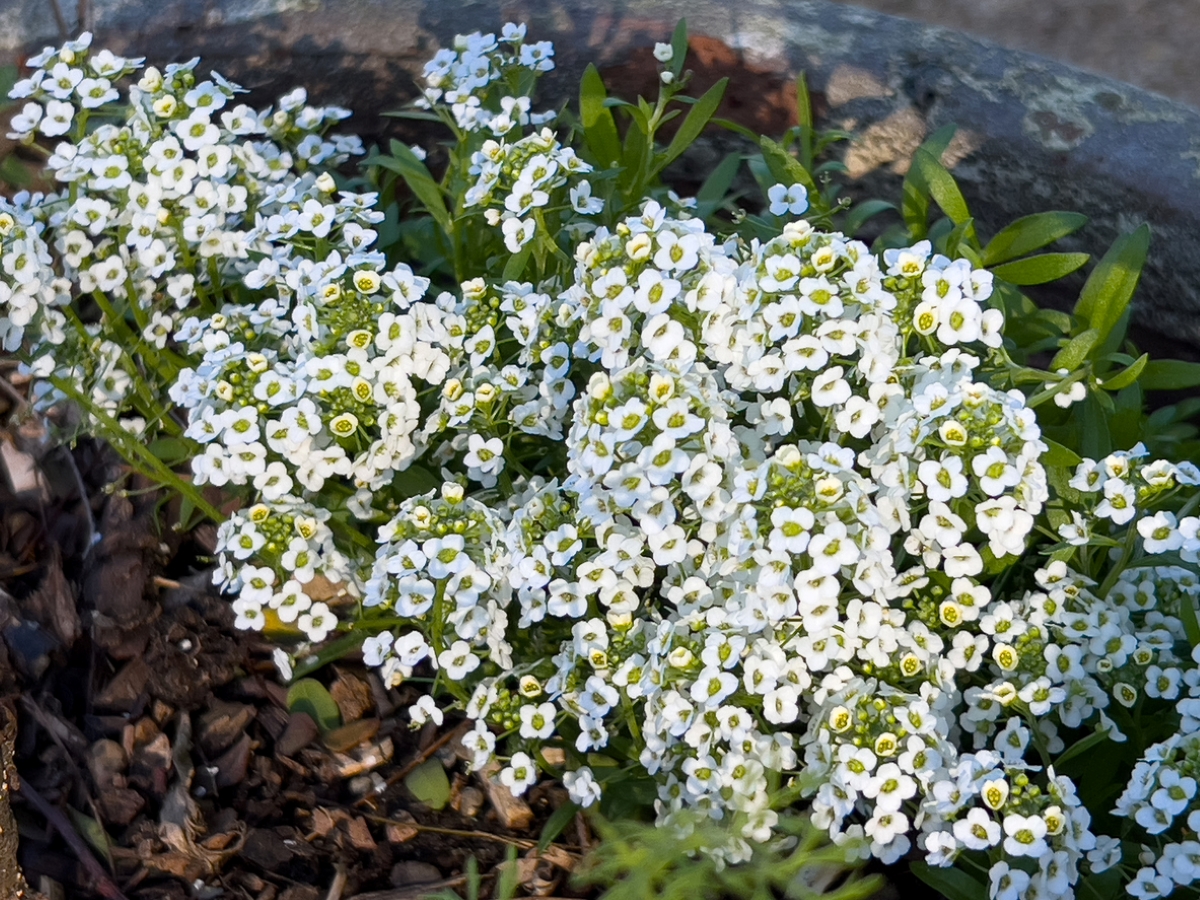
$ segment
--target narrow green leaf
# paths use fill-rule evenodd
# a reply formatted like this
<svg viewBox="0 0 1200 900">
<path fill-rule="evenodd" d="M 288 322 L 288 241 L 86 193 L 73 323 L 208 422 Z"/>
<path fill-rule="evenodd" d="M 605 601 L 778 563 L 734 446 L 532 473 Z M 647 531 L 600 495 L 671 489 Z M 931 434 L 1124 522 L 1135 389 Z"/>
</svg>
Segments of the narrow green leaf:
<svg viewBox="0 0 1200 900">
<path fill-rule="evenodd" d="M 632 196 L 636 182 L 641 178 L 646 168 L 646 161 L 651 150 L 647 137 L 648 123 L 643 112 L 636 108 L 628 108 L 634 123 L 626 131 L 621 158 L 623 169 L 619 181 L 622 189 L 631 195 L 630 199 L 636 202 L 638 198 Z"/>
<path fill-rule="evenodd" d="M 688 36 L 686 18 L 681 18 L 677 24 L 671 39 L 672 55 L 670 70 L 677 80 L 680 76 L 684 68 L 688 47 Z"/>
<path fill-rule="evenodd" d="M 988 266 L 995 276 L 1015 285 L 1034 285 L 1047 283 L 1060 279 L 1084 266 L 1089 261 L 1089 255 L 1084 253 L 1048 253 L 1024 257 L 1017 261 Z"/>
<path fill-rule="evenodd" d="M 922 171 L 918 166 L 912 165 L 905 178 L 902 187 L 902 214 L 909 231 L 909 238 L 914 241 L 924 238 L 928 231 L 928 211 L 931 195 L 929 187 L 924 180 Z M 939 161 L 949 144 L 957 128 L 952 124 L 943 127 L 930 135 L 917 151 L 924 150 Z"/>
<path fill-rule="evenodd" d="M 841 230 L 851 237 L 855 237 L 865 224 L 870 219 L 886 211 L 897 209 L 895 205 L 886 201 L 875 199 L 862 202 L 851 208 L 846 214 L 841 226 Z"/>
<path fill-rule="evenodd" d="M 763 153 L 763 157 L 773 177 L 780 183 L 787 185 L 798 183 L 804 185 L 808 191 L 810 204 L 818 196 L 818 187 L 809 172 L 779 144 L 764 135 L 758 140 Z"/>
<path fill-rule="evenodd" d="M 753 142 L 758 143 L 760 137 L 757 132 L 749 128 L 731 120 L 719 117 L 715 117 L 711 120 L 712 124 L 724 129 L 738 134 Z"/>
<path fill-rule="evenodd" d="M 360 631 L 352 631 L 321 645 L 316 653 L 306 655 L 295 661 L 293 672 L 293 679 L 301 679 L 305 676 L 322 668 L 329 663 L 343 658 L 360 649 L 364 639 L 364 634 Z M 352 529 L 344 529 L 342 533 L 349 533 Z"/>
<path fill-rule="evenodd" d="M 1140 385 L 1147 390 L 1181 390 L 1200 386 L 1200 364 L 1178 360 L 1155 360 L 1148 362 L 1140 377 Z"/>
<path fill-rule="evenodd" d="M 1026 255 L 1078 230 L 1088 222 L 1088 217 L 1078 213 L 1054 211 L 1030 215 L 1017 219 L 994 236 L 983 249 L 984 264 L 990 267 Z"/>
<path fill-rule="evenodd" d="M 1070 340 L 1054 357 L 1049 368 L 1053 371 L 1064 369 L 1074 371 L 1084 362 L 1091 351 L 1099 342 L 1102 336 L 1097 329 L 1092 328 L 1081 333 Z"/>
<path fill-rule="evenodd" d="M 930 195 L 924 182 L 911 168 L 902 185 L 901 213 L 909 232 L 909 239 L 915 241 L 926 238 L 928 232 L 928 213 L 930 202 Z"/>
<path fill-rule="evenodd" d="M 913 157 L 912 164 L 913 168 L 918 170 L 919 176 L 925 183 L 932 197 L 947 216 L 957 225 L 961 225 L 971 218 L 968 206 L 954 178 L 935 156 L 923 148 L 918 148 Z"/>
<path fill-rule="evenodd" d="M 1068 467 L 1075 467 L 1082 461 L 1082 457 L 1066 446 L 1051 440 L 1046 440 L 1049 449 L 1039 458 L 1043 466 Z"/>
<path fill-rule="evenodd" d="M 94 818 L 83 813 L 68 805 L 67 809 L 74 826 L 87 841 L 105 860 L 110 871 L 114 868 L 111 853 L 111 841 L 102 824 Z"/>
<path fill-rule="evenodd" d="M 657 173 L 679 156 L 696 140 L 715 113 L 720 104 L 729 81 L 727 77 L 721 79 L 700 98 L 691 108 L 664 153 L 659 159 L 653 169 L 653 173 Z"/>
<path fill-rule="evenodd" d="M 290 687 L 287 696 L 287 706 L 290 712 L 306 712 L 324 733 L 341 725 L 340 711 L 336 703 L 326 688 L 318 680 L 305 678 L 297 681 Z"/>
<path fill-rule="evenodd" d="M 814 125 L 811 98 L 807 82 L 806 74 L 802 71 L 796 78 L 796 93 L 797 121 L 800 126 L 811 129 Z"/>
<path fill-rule="evenodd" d="M 1195 601 L 1189 596 L 1183 593 L 1180 604 L 1181 616 L 1188 640 L 1193 648 L 1200 646 L 1200 617 L 1198 617 Z"/>
<path fill-rule="evenodd" d="M 1080 422 L 1079 432 L 1080 438 L 1079 450 L 1081 454 L 1093 459 L 1099 459 L 1111 453 L 1113 449 L 1111 434 L 1108 424 L 1108 418 L 1099 398 L 1108 399 L 1108 395 L 1101 392 L 1090 392 L 1082 404 L 1082 409 L 1079 414 Z"/>
<path fill-rule="evenodd" d="M 957 124 L 951 123 L 936 130 L 923 142 L 919 149 L 927 152 L 940 162 L 943 155 L 948 148 L 957 130 Z"/>
<path fill-rule="evenodd" d="M 507 282 L 517 280 L 525 268 L 533 250 L 533 243 L 531 242 L 521 248 L 519 252 L 510 256 L 505 265 L 502 275 L 502 279 Z"/>
<path fill-rule="evenodd" d="M 556 809 L 547 820 L 542 830 L 538 844 L 539 853 L 544 852 L 575 818 L 580 810 L 579 806 L 573 802 L 567 801 Z"/>
<path fill-rule="evenodd" d="M 1064 751 L 1054 762 L 1055 767 L 1060 767 L 1066 762 L 1088 752 L 1101 743 L 1112 740 L 1106 727 L 1105 729 L 1097 731 L 1078 741 Z"/>
<path fill-rule="evenodd" d="M 1101 382 L 1101 386 L 1107 391 L 1117 391 L 1125 388 L 1133 384 L 1148 363 L 1148 354 L 1144 354 L 1118 374 Z"/>
<path fill-rule="evenodd" d="M 174 466 L 184 461 L 189 460 L 196 455 L 196 443 L 187 439 L 168 436 L 164 436 L 156 439 L 148 444 L 148 448 L 153 455 L 168 466 Z"/>
<path fill-rule="evenodd" d="M 1102 341 L 1117 323 L 1130 303 L 1139 280 L 1149 249 L 1150 232 L 1148 225 L 1143 225 L 1131 233 L 1119 237 L 1091 273 L 1081 292 L 1073 313 L 1088 323 L 1089 327 L 1098 331 Z"/>
<path fill-rule="evenodd" d="M 605 104 L 607 93 L 598 69 L 590 63 L 585 70 L 581 81 L 580 114 L 586 143 L 602 169 L 606 168 L 621 160 L 621 145 L 616 125 L 611 111 Z"/>
<path fill-rule="evenodd" d="M 935 868 L 922 861 L 915 861 L 910 864 L 910 871 L 925 883 L 949 900 L 985 900 L 988 896 L 988 887 L 961 869 L 951 867 L 943 868 Z"/>
<path fill-rule="evenodd" d="M 399 491 L 406 497 L 418 496 L 441 486 L 442 482 L 440 478 L 422 466 L 412 465 L 392 477 L 391 486 Z"/>
<path fill-rule="evenodd" d="M 380 166 L 400 175 L 413 193 L 425 207 L 447 236 L 453 234 L 453 225 L 439 186 L 423 163 L 408 146 L 399 141 L 393 140 L 390 145 L 392 156 L 374 156 L 368 161 L 373 165 Z"/>
<path fill-rule="evenodd" d="M 695 194 L 698 204 L 719 204 L 726 196 L 741 165 L 742 157 L 740 153 L 730 153 L 716 166 Z"/>
<path fill-rule="evenodd" d="M 401 110 L 385 112 L 380 115 L 387 117 L 423 121 L 438 122 L 442 122 L 441 117 L 434 113 L 420 110 Z"/>
<path fill-rule="evenodd" d="M 449 801 L 451 794 L 451 787 L 442 763 L 436 757 L 428 760 L 409 773 L 404 780 L 405 786 L 417 800 L 425 804 L 435 811 L 443 809 Z"/>
</svg>

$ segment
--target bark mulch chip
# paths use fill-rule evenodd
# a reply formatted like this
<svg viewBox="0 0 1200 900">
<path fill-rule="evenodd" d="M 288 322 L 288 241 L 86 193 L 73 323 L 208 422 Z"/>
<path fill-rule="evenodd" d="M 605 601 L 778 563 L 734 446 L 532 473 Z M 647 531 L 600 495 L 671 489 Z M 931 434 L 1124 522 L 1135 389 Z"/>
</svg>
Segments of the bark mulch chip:
<svg viewBox="0 0 1200 900">
<path fill-rule="evenodd" d="M 0 433 L 0 768 L 20 790 L 0 792 L 0 898 L 28 888 L 26 895 L 139 900 L 355 900 L 412 900 L 447 887 L 462 891 L 469 856 L 488 874 L 516 846 L 526 890 L 572 897 L 565 875 L 578 859 L 587 827 L 573 825 L 541 856 L 535 848 L 545 821 L 567 798 L 547 782 L 518 800 L 489 779 L 467 774 L 459 745 L 460 722 L 416 732 L 409 729 L 406 709 L 422 693 L 413 687 L 388 688 L 353 656 L 316 674 L 336 703 L 342 723 L 324 732 L 307 712 L 287 710 L 287 692 L 271 662 L 272 645 L 259 634 L 235 631 L 229 601 L 216 595 L 211 584 L 212 526 L 181 536 L 164 526 L 162 496 L 144 490 L 105 447 L 87 440 L 48 451 L 44 433 L 29 425 Z M 448 803 L 435 812 L 403 786 L 408 774 L 429 763 L 443 766 L 452 789 Z M 129 497 L 103 489 L 111 482 L 139 490 Z M 11 845 L 19 829 L 19 854 Z"/>
</svg>

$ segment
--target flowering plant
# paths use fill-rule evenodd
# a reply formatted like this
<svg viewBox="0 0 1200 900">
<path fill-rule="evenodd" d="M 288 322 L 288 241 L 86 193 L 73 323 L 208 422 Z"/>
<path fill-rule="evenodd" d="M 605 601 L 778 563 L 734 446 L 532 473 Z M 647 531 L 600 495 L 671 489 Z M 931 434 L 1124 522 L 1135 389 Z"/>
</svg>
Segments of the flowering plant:
<svg viewBox="0 0 1200 900">
<path fill-rule="evenodd" d="M 1199 383 L 1195 367 L 1132 353 L 1124 331 L 1149 231 L 1123 236 L 1093 271 L 1072 314 L 1040 310 L 1020 290 L 1081 268 L 1082 254 L 1031 254 L 1083 226 L 1082 217 L 1053 212 L 1017 221 L 985 244 L 941 156 L 953 132 L 936 132 L 914 156 L 899 222 L 870 246 L 855 236 L 890 204 L 842 202 L 826 154 L 842 135 L 814 130 L 801 79 L 798 124 L 780 142 L 754 134 L 748 167 L 766 196 L 762 213 L 746 213 L 728 193 L 743 159 L 723 163 L 694 198 L 679 198 L 660 174 L 713 122 L 725 84 L 689 99 L 685 31 L 655 49 L 661 81 L 657 102 L 612 103 L 595 68 L 584 73 L 578 112 L 534 112 L 533 89 L 554 51 L 514 26 L 461 38 L 427 64 L 417 117 L 450 131 L 440 181 L 425 166 L 425 150 L 398 143 L 367 158 L 373 189 L 355 192 L 332 167 L 363 148 L 357 139 L 323 134 L 345 111 L 308 106 L 301 90 L 263 112 L 231 104 L 239 88 L 188 63 L 157 71 L 76 42 L 38 56 L 13 94 L 28 102 L 13 124 L 19 139 L 66 137 L 47 162 L 63 192 L 19 197 L 1 207 L 3 340 L 25 352 L 43 409 L 68 398 L 136 464 L 220 523 L 216 581 L 232 595 L 238 627 L 269 632 L 285 679 L 355 651 L 391 685 L 426 679 L 430 691 L 408 710 L 415 725 L 462 714 L 474 769 L 500 760 L 500 780 L 520 795 L 544 774 L 559 778 L 581 808 L 647 793 L 659 822 L 688 833 L 703 818 L 725 826 L 709 855 L 736 864 L 777 838 L 781 813 L 798 804 L 849 854 L 901 861 L 948 895 L 1011 900 L 1086 891 L 1101 896 L 1195 894 L 1200 880 L 1200 623 L 1200 477 L 1184 405 L 1144 415 L 1142 390 Z M 198 490 L 205 484 L 240 502 L 226 518 Z M 125 96 L 114 85 L 141 70 Z"/>
</svg>

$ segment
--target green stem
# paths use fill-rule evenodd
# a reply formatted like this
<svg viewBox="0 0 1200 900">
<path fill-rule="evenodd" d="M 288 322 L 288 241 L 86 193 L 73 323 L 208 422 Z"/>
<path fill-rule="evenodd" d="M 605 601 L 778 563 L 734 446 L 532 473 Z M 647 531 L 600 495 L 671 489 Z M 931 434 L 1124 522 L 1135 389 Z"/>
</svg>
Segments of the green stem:
<svg viewBox="0 0 1200 900">
<path fill-rule="evenodd" d="M 179 476 L 152 454 L 148 448 L 130 434 L 113 418 L 90 402 L 76 387 L 60 377 L 51 376 L 50 381 L 57 389 L 83 407 L 103 429 L 105 438 L 114 445 L 126 460 L 149 477 L 156 478 L 159 482 L 177 492 L 191 502 L 195 508 L 217 524 L 225 520 L 224 515 L 206 499 L 197 485 Z"/>
</svg>

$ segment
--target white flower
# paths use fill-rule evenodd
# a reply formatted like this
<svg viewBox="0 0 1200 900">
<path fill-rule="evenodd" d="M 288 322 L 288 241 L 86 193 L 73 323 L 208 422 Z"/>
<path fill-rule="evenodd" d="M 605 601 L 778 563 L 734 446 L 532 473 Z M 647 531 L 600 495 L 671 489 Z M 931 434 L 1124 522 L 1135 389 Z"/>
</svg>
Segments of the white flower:
<svg viewBox="0 0 1200 900">
<path fill-rule="evenodd" d="M 653 52 L 655 59 L 664 64 L 669 63 L 673 60 L 674 53 L 672 45 L 669 43 L 656 42 Z"/>
<path fill-rule="evenodd" d="M 990 817 L 985 810 L 976 807 L 969 810 L 965 818 L 955 822 L 953 828 L 955 838 L 970 850 L 983 850 L 1001 843 L 1001 826 Z"/>
<path fill-rule="evenodd" d="M 431 720 L 435 725 L 442 725 L 444 718 L 442 710 L 438 707 L 433 697 L 429 695 L 422 695 L 416 703 L 408 708 L 411 721 L 414 726 L 422 725 Z"/>
<path fill-rule="evenodd" d="M 600 784 L 596 782 L 591 769 L 585 766 L 576 770 L 565 773 L 563 777 L 563 784 L 567 789 L 571 800 L 581 807 L 589 807 L 600 799 L 602 793 Z"/>
<path fill-rule="evenodd" d="M 1038 815 L 1024 816 L 1009 813 L 1004 819 L 1003 826 L 1006 836 L 1003 846 L 1006 853 L 1015 856 L 1041 857 L 1048 849 L 1045 839 L 1047 828 L 1045 820 Z"/>
<path fill-rule="evenodd" d="M 1178 550 L 1183 546 L 1184 537 L 1178 526 L 1178 521 L 1173 513 L 1166 511 L 1159 511 L 1152 516 L 1139 519 L 1137 523 L 1137 531 L 1142 536 L 1144 549 L 1149 554 L 1170 553 Z"/>
<path fill-rule="evenodd" d="M 440 654 L 437 659 L 439 665 L 449 679 L 453 681 L 461 681 L 465 676 L 479 667 L 481 661 L 472 651 L 470 646 L 466 641 L 456 640 L 451 646 Z"/>
<path fill-rule="evenodd" d="M 1018 900 L 1029 886 L 1031 877 L 1028 873 L 1020 869 L 1012 868 L 1007 862 L 1001 861 L 992 865 L 989 871 L 990 886 L 989 891 L 990 900 Z"/>
<path fill-rule="evenodd" d="M 520 796 L 537 781 L 538 773 L 536 765 L 528 755 L 522 752 L 518 752 L 512 756 L 509 766 L 502 769 L 498 777 L 501 784 L 509 788 L 513 796 Z"/>
<path fill-rule="evenodd" d="M 546 739 L 554 733 L 557 710 L 551 702 L 545 702 L 539 705 L 525 704 L 521 706 L 519 712 L 521 724 L 519 730 L 522 737 L 529 739 Z"/>
<path fill-rule="evenodd" d="M 337 620 L 325 603 L 314 603 L 308 612 L 300 616 L 298 626 L 311 642 L 318 643 L 324 640 L 337 625 Z"/>
<path fill-rule="evenodd" d="M 807 189 L 801 184 L 795 183 L 789 186 L 778 184 L 772 185 L 768 190 L 768 198 L 770 202 L 769 210 L 772 215 L 781 216 L 786 214 L 800 215 L 808 208 Z"/>
</svg>

